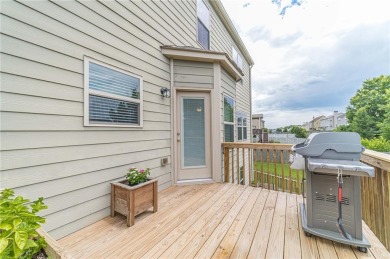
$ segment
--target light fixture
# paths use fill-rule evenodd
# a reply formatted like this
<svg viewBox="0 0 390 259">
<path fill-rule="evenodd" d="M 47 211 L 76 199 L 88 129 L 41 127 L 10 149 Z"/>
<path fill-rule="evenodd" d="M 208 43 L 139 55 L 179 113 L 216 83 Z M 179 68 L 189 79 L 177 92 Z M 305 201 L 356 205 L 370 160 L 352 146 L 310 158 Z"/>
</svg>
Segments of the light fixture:
<svg viewBox="0 0 390 259">
<path fill-rule="evenodd" d="M 197 112 L 202 112 L 202 107 L 200 106 L 199 105 L 196 109 Z"/>
<path fill-rule="evenodd" d="M 170 89 L 166 88 L 167 87 L 162 87 L 160 91 L 163 97 L 168 98 L 170 98 L 171 94 Z"/>
</svg>

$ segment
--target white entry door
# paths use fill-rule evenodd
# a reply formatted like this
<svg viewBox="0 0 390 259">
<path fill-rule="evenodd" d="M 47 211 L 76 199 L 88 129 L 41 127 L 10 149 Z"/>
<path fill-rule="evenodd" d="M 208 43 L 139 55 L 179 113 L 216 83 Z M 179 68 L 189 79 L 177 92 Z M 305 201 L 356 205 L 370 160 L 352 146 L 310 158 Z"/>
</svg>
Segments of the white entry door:
<svg viewBox="0 0 390 259">
<path fill-rule="evenodd" d="M 207 179 L 212 177 L 211 172 L 211 154 L 210 117 L 210 94 L 201 92 L 177 92 L 177 125 L 177 161 L 177 180 L 188 180 Z"/>
</svg>

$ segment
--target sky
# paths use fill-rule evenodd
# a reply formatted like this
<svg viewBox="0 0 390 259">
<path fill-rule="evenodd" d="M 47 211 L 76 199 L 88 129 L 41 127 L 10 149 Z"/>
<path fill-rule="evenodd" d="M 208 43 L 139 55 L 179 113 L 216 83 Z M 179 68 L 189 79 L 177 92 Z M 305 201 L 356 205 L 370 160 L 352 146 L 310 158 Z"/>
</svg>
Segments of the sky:
<svg viewBox="0 0 390 259">
<path fill-rule="evenodd" d="M 265 127 L 273 129 L 279 127 L 291 125 L 301 125 L 315 117 L 322 115 L 329 116 L 335 111 L 345 112 L 351 98 L 362 85 L 363 81 L 384 74 L 390 74 L 390 0 L 254 0 L 221 0 L 225 8 L 255 63 L 252 69 L 252 113 L 264 113 Z"/>
</svg>

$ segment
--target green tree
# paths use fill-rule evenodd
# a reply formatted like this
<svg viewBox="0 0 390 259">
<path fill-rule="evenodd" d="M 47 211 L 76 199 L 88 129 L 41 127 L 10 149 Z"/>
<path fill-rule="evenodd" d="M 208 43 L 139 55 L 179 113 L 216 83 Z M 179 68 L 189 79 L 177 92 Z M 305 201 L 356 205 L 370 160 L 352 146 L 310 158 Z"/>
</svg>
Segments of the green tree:
<svg viewBox="0 0 390 259">
<path fill-rule="evenodd" d="M 381 76 L 364 81 L 363 85 L 351 99 L 346 112 L 349 124 L 349 129 L 358 133 L 364 138 L 370 139 L 381 134 L 385 137 L 386 133 L 390 130 L 390 126 L 384 122 L 386 118 L 390 121 L 390 116 L 388 107 L 390 98 L 390 75 L 382 75 Z"/>
<path fill-rule="evenodd" d="M 374 138 L 369 140 L 364 138 L 362 138 L 361 143 L 362 141 L 362 145 L 368 149 L 383 152 L 390 152 L 390 141 L 385 139 L 385 138 L 381 136 L 378 138 Z"/>
<path fill-rule="evenodd" d="M 276 131 L 278 133 L 282 133 L 282 128 L 277 128 Z"/>
<path fill-rule="evenodd" d="M 349 132 L 351 131 L 349 126 L 347 125 L 341 125 L 339 126 L 335 129 L 332 131 L 337 132 Z"/>
<path fill-rule="evenodd" d="M 307 138 L 307 133 L 304 128 L 297 126 L 292 126 L 290 130 L 291 133 L 296 134 L 294 135 L 298 138 Z"/>
<path fill-rule="evenodd" d="M 386 100 L 386 104 L 384 106 L 386 113 L 385 113 L 383 122 L 382 122 L 378 124 L 380 128 L 381 134 L 384 138 L 390 141 L 390 89 L 386 89 L 386 93 L 385 96 Z"/>
</svg>

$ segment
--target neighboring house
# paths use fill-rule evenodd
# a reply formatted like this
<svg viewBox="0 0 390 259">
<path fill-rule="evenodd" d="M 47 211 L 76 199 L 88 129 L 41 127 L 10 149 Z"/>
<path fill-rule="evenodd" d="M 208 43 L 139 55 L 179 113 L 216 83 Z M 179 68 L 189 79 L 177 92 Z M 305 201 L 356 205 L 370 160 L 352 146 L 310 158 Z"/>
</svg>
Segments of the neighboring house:
<svg viewBox="0 0 390 259">
<path fill-rule="evenodd" d="M 151 168 L 152 177 L 158 177 L 160 190 L 181 182 L 198 182 L 223 181 L 221 141 L 250 141 L 251 115 L 251 88 L 250 75 L 253 61 L 220 1 L 192 1 L 26 1 L 22 2 L 8 1 L 1 2 L 1 72 L 1 150 L 1 188 L 10 188 L 30 199 L 43 196 L 50 209 L 43 212 L 47 222 L 44 227 L 53 237 L 58 239 L 110 215 L 110 182 L 124 177 L 128 167 Z M 162 158 L 168 158 L 168 165 L 162 165 Z"/>
<path fill-rule="evenodd" d="M 331 131 L 342 125 L 347 125 L 347 121 L 346 114 L 344 113 L 338 113 L 338 111 L 334 111 L 333 115 L 328 116 L 324 118 L 320 121 L 320 126 L 321 130 L 327 131 Z"/>
<path fill-rule="evenodd" d="M 313 116 L 313 120 L 309 122 L 310 124 L 310 130 L 318 131 L 321 130 L 321 120 L 325 119 L 325 116 L 321 115 L 322 116 L 314 117 Z"/>
<path fill-rule="evenodd" d="M 265 126 L 265 121 L 263 119 L 263 114 L 252 114 L 252 128 L 255 129 L 263 129 Z"/>
<path fill-rule="evenodd" d="M 309 122 L 304 122 L 301 127 L 305 129 L 307 131 L 311 130 L 310 129 L 310 127 L 311 123 Z"/>
</svg>

